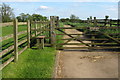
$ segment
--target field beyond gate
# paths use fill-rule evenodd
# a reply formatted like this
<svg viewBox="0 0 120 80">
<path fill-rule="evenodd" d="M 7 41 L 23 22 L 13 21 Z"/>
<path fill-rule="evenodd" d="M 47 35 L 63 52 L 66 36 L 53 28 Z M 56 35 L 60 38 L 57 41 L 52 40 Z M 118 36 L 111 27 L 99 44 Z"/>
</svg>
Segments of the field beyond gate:
<svg viewBox="0 0 120 80">
<path fill-rule="evenodd" d="M 120 28 L 119 26 L 120 20 L 111 20 L 107 19 L 107 16 L 106 19 L 96 19 L 96 17 L 94 17 L 94 20 L 90 20 L 84 21 L 83 25 L 84 24 L 86 25 L 82 26 L 79 23 L 79 27 L 77 24 L 77 26 L 73 25 L 76 23 L 71 23 L 67 24 L 72 26 L 67 27 L 56 27 L 55 29 L 61 32 L 61 34 L 55 34 L 58 35 L 65 35 L 69 36 L 67 38 L 59 39 L 60 40 L 64 40 L 64 43 L 60 43 L 56 45 L 57 49 L 87 49 L 91 50 L 89 49 L 94 49 L 113 50 L 118 51 L 116 50 L 120 49 Z M 71 30 L 74 29 L 80 32 L 81 33 L 75 33 L 77 32 L 71 33 L 69 35 L 69 31 L 67 32 L 64 31 L 66 30 Z M 61 47 L 60 46 L 60 45 L 81 45 L 83 46 L 73 47 L 68 47 L 70 46 L 64 47 L 65 46 Z M 68 43 L 72 41 L 76 41 L 80 43 Z"/>
</svg>

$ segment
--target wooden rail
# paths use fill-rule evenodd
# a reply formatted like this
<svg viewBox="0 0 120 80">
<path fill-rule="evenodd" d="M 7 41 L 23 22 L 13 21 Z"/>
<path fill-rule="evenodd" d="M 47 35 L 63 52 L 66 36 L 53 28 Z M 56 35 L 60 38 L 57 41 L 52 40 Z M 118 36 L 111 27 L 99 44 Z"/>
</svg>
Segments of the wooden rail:
<svg viewBox="0 0 120 80">
<path fill-rule="evenodd" d="M 8 22 L 6 23 L 0 23 L 1 27 L 13 26 L 13 22 Z M 28 23 L 26 22 L 19 22 L 18 25 L 26 25 Z"/>
</svg>

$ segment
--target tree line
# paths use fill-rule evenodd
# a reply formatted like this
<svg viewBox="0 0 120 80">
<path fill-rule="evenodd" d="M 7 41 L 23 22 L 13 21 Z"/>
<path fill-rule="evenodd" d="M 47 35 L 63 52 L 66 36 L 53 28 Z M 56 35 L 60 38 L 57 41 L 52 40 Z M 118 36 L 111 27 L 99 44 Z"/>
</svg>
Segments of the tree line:
<svg viewBox="0 0 120 80">
<path fill-rule="evenodd" d="M 17 18 L 19 22 L 26 22 L 27 20 L 38 21 L 47 21 L 48 20 L 46 16 L 43 16 L 39 14 L 32 14 L 32 15 L 24 13 L 18 14 L 20 15 L 15 17 L 15 14 L 13 12 L 14 9 L 10 7 L 10 5 L 3 3 L 4 4 L 0 4 L 0 18 L 2 18 L 2 22 L 4 23 L 5 22 L 12 22 L 14 18 Z M 73 15 L 75 14 L 71 14 L 70 18 L 63 18 L 59 20 L 62 22 L 84 22 L 78 18 L 80 17 Z"/>
<path fill-rule="evenodd" d="M 62 22 L 69 22 L 78 23 L 85 22 L 83 20 L 79 19 L 79 17 L 73 14 L 71 14 L 70 18 L 63 18 L 59 20 Z"/>
<path fill-rule="evenodd" d="M 11 8 L 8 4 L 2 3 L 4 4 L 0 4 L 0 18 L 1 18 L 3 23 L 6 22 L 12 22 L 14 18 L 17 18 L 19 22 L 26 22 L 29 18 L 29 20 L 38 21 L 47 21 L 48 20 L 46 16 L 43 16 L 39 14 L 34 14 L 30 15 L 30 14 L 21 13 L 19 16 L 15 17 L 15 13 L 14 15 L 13 10 L 15 9 Z"/>
</svg>

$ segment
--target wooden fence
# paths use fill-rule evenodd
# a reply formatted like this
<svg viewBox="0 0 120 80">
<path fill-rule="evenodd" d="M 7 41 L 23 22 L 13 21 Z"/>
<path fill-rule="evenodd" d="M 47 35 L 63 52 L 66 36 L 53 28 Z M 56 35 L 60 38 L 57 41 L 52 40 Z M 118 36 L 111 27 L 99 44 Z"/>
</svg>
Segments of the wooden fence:
<svg viewBox="0 0 120 80">
<path fill-rule="evenodd" d="M 1 51 L 0 54 L 1 62 L 2 60 L 2 59 L 7 57 L 9 54 L 14 54 L 5 61 L 1 63 L 3 64 L 0 64 L 0 70 L 1 70 L 11 62 L 14 61 L 14 62 L 18 61 L 18 55 L 19 55 L 28 48 L 32 47 L 31 46 L 32 39 L 33 39 L 39 35 L 43 35 L 47 36 L 45 37 L 46 41 L 48 38 L 48 43 L 44 44 L 46 45 L 49 46 L 47 45 L 51 46 L 52 43 L 53 45 L 53 40 L 52 36 L 53 32 L 51 32 L 53 24 L 53 20 L 52 19 L 49 21 L 29 21 L 29 20 L 26 22 L 21 24 L 21 22 L 20 24 L 16 18 L 12 23 L 7 23 L 9 24 L 5 23 L 6 24 L 1 27 L 9 26 L 8 27 L 10 26 L 8 25 L 13 25 L 13 34 L 12 34 L 5 36 L 1 37 L 0 42 L 2 42 L 9 39 L 13 39 L 14 43 L 14 44 Z M 18 32 L 18 26 L 20 25 L 27 25 L 27 30 L 25 31 Z M 26 39 L 25 37 L 24 39 L 20 41 L 19 39 L 21 38 L 17 37 L 21 35 L 25 35 Z M 28 44 L 26 45 L 21 49 L 19 51 L 19 46 L 22 45 L 26 44 L 24 43 Z M 55 19 L 54 21 L 58 26 L 58 21 L 55 22 Z M 10 52 L 12 53 L 9 53 Z"/>
<path fill-rule="evenodd" d="M 105 16 L 105 19 L 97 19 L 95 16 L 93 20 L 92 17 L 89 18 L 87 18 L 87 20 L 84 20 L 84 22 L 87 22 L 88 24 L 92 24 L 93 22 L 94 26 L 96 26 L 96 27 L 114 27 L 115 25 L 116 27 L 120 27 L 120 19 L 116 19 L 115 21 L 114 19 L 109 19 L 109 16 Z M 100 24 L 102 24 L 100 25 Z M 101 26 L 101 25 L 103 25 Z"/>
</svg>

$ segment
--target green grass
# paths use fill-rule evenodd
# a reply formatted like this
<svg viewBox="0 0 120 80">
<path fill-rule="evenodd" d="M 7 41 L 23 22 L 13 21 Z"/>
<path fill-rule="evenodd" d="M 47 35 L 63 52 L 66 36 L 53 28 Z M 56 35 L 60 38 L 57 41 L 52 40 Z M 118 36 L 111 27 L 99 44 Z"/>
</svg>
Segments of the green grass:
<svg viewBox="0 0 120 80">
<path fill-rule="evenodd" d="M 19 61 L 16 63 L 13 62 L 11 63 L 2 70 L 2 77 L 5 78 L 51 78 L 52 76 L 53 71 L 54 67 L 55 55 L 56 52 L 54 48 L 48 48 L 46 47 L 42 50 L 38 50 L 28 49 L 19 56 Z"/>
<path fill-rule="evenodd" d="M 13 34 L 13 26 L 8 26 L 6 27 L 2 27 L 2 36 L 6 36 L 7 35 Z M 18 28 L 18 32 L 24 31 L 27 30 L 27 25 L 19 25 Z"/>
</svg>

